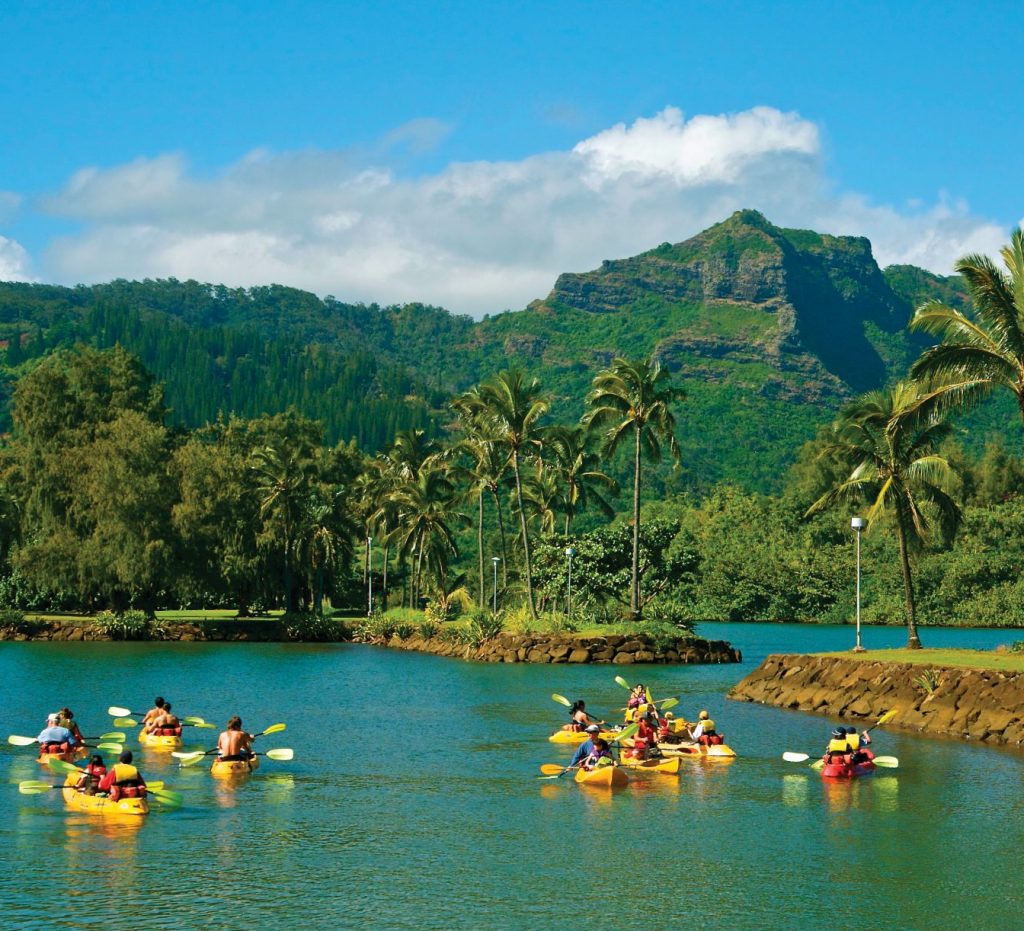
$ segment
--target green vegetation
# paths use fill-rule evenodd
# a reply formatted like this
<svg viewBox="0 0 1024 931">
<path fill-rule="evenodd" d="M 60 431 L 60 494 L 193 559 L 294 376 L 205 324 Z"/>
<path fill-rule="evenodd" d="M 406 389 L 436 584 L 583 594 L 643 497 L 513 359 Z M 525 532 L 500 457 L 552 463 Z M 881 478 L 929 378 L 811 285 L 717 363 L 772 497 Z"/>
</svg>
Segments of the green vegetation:
<svg viewBox="0 0 1024 931">
<path fill-rule="evenodd" d="M 901 663 L 929 667 L 949 667 L 997 671 L 1014 674 L 1024 673 L 1024 655 L 1006 651 L 980 651 L 945 649 L 893 649 L 891 650 L 871 650 L 860 653 L 819 653 L 810 655 L 835 658 L 840 655 L 843 659 L 861 662 Z"/>
</svg>

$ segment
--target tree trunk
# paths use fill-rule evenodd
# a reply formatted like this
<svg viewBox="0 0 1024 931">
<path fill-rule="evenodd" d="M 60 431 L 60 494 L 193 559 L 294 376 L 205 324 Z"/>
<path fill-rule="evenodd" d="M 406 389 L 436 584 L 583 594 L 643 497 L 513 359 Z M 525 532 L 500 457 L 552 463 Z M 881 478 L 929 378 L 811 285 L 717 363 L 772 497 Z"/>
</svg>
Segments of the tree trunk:
<svg viewBox="0 0 1024 931">
<path fill-rule="evenodd" d="M 387 612 L 388 580 L 388 568 L 390 544 L 387 541 L 384 545 L 383 558 L 383 570 L 381 594 L 382 611 Z M 385 533 L 387 529 L 387 525 L 385 523 Z"/>
<path fill-rule="evenodd" d="M 490 489 L 495 503 L 500 537 L 502 554 L 502 584 L 505 590 L 508 586 L 507 566 L 508 560 L 506 537 L 504 527 L 503 514 L 500 497 L 496 486 Z"/>
<path fill-rule="evenodd" d="M 479 595 L 478 604 L 481 611 L 484 609 L 485 599 L 485 578 L 484 569 L 483 536 L 484 509 L 483 502 L 484 493 L 482 487 L 479 491 L 478 502 L 478 525 L 477 532 L 478 554 L 479 582 Z"/>
<path fill-rule="evenodd" d="M 901 568 L 904 580 L 907 615 L 908 649 L 921 649 L 922 647 L 917 631 L 916 622 L 916 611 L 913 586 L 906 535 L 903 523 L 903 516 L 901 512 L 897 517 L 896 529 L 899 545 Z"/>
<path fill-rule="evenodd" d="M 524 553 L 525 571 L 528 604 L 532 619 L 537 621 L 537 615 L 533 593 L 532 578 L 532 566 L 528 532 L 525 513 L 523 506 L 521 480 L 518 449 L 514 449 L 513 454 L 513 465 L 516 485 L 517 499 L 517 504 L 519 512 Z"/>
<path fill-rule="evenodd" d="M 637 424 L 635 432 L 634 477 L 633 513 L 632 569 L 631 586 L 631 608 L 632 620 L 640 621 L 639 576 L 639 550 L 640 516 L 641 460 L 641 438 L 642 428 Z"/>
</svg>

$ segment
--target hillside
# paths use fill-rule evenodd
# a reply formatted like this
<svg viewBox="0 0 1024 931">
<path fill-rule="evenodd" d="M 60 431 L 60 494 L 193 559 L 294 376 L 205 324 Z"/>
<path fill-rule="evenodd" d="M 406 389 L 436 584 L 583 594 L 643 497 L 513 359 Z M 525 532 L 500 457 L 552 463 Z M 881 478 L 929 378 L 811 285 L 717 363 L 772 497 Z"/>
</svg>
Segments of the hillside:
<svg viewBox="0 0 1024 931">
<path fill-rule="evenodd" d="M 901 374 L 918 350 L 904 328 L 915 303 L 932 296 L 959 303 L 963 298 L 958 279 L 944 278 L 907 266 L 879 269 L 867 240 L 778 228 L 755 211 L 742 211 L 683 243 L 665 244 L 633 257 L 607 261 L 594 271 L 562 274 L 544 300 L 476 322 L 421 303 L 395 307 L 355 305 L 281 286 L 241 289 L 179 281 L 118 282 L 86 288 L 0 283 L 0 336 L 7 346 L 2 382 L 4 405 L 12 379 L 36 358 L 76 340 L 104 347 L 119 342 L 143 361 L 167 385 L 168 401 L 180 423 L 191 427 L 230 410 L 246 416 L 293 406 L 324 421 L 330 440 L 354 438 L 371 451 L 386 443 L 396 430 L 414 426 L 442 430 L 446 397 L 512 364 L 538 375 L 555 397 L 554 415 L 565 421 L 579 416 L 593 373 L 617 355 L 657 354 L 685 387 L 690 399 L 677 410 L 684 470 L 663 480 L 670 486 L 702 489 L 726 479 L 764 492 L 776 488 L 796 449 L 851 396 Z"/>
</svg>

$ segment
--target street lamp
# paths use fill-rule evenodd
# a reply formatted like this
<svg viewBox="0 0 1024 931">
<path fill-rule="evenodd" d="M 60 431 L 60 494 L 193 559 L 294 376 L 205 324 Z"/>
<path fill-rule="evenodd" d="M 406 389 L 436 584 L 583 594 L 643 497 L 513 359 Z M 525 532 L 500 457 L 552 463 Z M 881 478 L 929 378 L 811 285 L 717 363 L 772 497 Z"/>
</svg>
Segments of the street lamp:
<svg viewBox="0 0 1024 931">
<path fill-rule="evenodd" d="M 856 640 L 853 652 L 864 652 L 865 650 L 861 643 L 861 567 L 860 546 L 861 534 L 866 524 L 865 518 L 853 517 L 850 524 L 856 535 Z"/>
<path fill-rule="evenodd" d="M 372 537 L 367 536 L 366 540 L 367 546 L 367 570 L 368 592 L 368 617 L 372 616 L 373 606 L 372 575 Z"/>
<path fill-rule="evenodd" d="M 565 554 L 567 558 L 568 565 L 567 584 L 567 617 L 571 617 L 572 567 L 572 560 L 577 551 L 571 546 L 565 549 Z"/>
<path fill-rule="evenodd" d="M 496 557 L 491 557 L 493 568 L 493 582 L 492 605 L 492 611 L 495 615 L 497 612 L 497 568 L 501 558 L 494 556 Z"/>
</svg>

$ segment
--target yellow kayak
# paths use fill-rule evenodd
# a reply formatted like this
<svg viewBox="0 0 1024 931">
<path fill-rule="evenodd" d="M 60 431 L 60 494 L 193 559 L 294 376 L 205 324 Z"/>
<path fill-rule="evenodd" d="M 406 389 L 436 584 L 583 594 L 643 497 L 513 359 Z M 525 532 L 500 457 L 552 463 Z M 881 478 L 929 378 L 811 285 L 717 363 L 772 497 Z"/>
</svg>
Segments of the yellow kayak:
<svg viewBox="0 0 1024 931">
<path fill-rule="evenodd" d="M 727 745 L 721 744 L 708 746 L 697 744 L 691 744 L 675 746 L 667 746 L 663 744 L 659 746 L 664 756 L 703 758 L 709 760 L 719 760 L 723 761 L 735 759 L 737 754 Z"/>
<path fill-rule="evenodd" d="M 680 769 L 680 756 L 674 756 L 664 759 L 640 760 L 623 755 L 620 760 L 620 765 L 637 769 L 665 774 L 678 774 Z"/>
<path fill-rule="evenodd" d="M 144 728 L 140 730 L 138 738 L 141 746 L 160 751 L 170 751 L 181 748 L 183 744 L 182 736 L 172 735 L 159 735 L 149 734 Z"/>
<path fill-rule="evenodd" d="M 588 771 L 581 769 L 577 770 L 575 777 L 575 782 L 585 785 L 604 788 L 608 788 L 625 786 L 628 782 L 628 777 L 625 771 L 617 765 L 604 765 Z"/>
<path fill-rule="evenodd" d="M 124 815 L 136 817 L 149 814 L 149 806 L 146 798 L 123 798 L 112 800 L 104 795 L 89 795 L 75 788 L 79 778 L 72 774 L 68 774 L 62 792 L 65 803 L 71 809 L 97 815 Z"/>
<path fill-rule="evenodd" d="M 216 776 L 230 776 L 250 773 L 258 768 L 259 764 L 259 758 L 255 756 L 248 760 L 215 760 L 212 765 L 211 769 L 211 773 Z"/>
<path fill-rule="evenodd" d="M 583 731 L 558 730 L 548 738 L 550 742 L 554 743 L 578 745 L 586 741 L 590 735 Z M 598 736 L 610 741 L 616 736 L 616 732 L 612 731 L 608 732 L 602 731 Z"/>
</svg>

